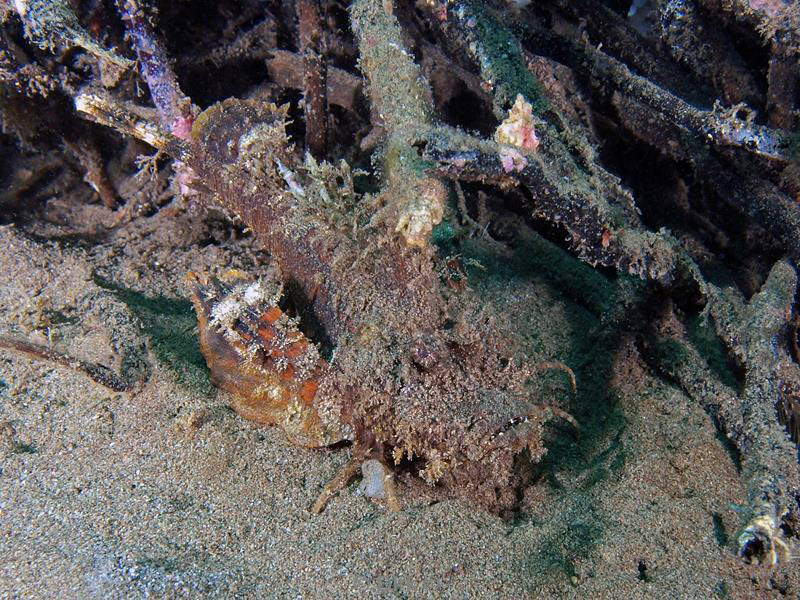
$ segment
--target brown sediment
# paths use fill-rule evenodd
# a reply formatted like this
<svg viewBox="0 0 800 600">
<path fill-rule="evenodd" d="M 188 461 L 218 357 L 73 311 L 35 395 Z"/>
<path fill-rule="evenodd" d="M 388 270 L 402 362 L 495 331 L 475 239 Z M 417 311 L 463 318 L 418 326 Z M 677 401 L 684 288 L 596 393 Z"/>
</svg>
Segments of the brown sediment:
<svg viewBox="0 0 800 600">
<path fill-rule="evenodd" d="M 792 129 L 796 7 L 776 2 L 694 2 L 685 30 L 635 28 L 622 14 L 586 3 L 542 2 L 527 10 L 498 1 L 419 2 L 413 6 L 358 0 L 349 16 L 337 2 L 295 28 L 296 4 L 245 0 L 235 16 L 225 1 L 190 16 L 183 3 L 163 3 L 146 23 L 127 14 L 139 3 L 122 5 L 162 126 L 157 126 L 134 75 L 109 77 L 101 55 L 74 50 L 73 41 L 84 28 L 127 53 L 122 28 L 99 24 L 63 1 L 52 5 L 69 18 L 55 21 L 42 2 L 18 3 L 0 10 L 11 25 L 0 38 L 0 106 L 4 125 L 18 140 L 0 139 L 20 173 L 0 173 L 13 187 L 1 200 L 28 235 L 8 259 L 23 262 L 51 242 L 48 257 L 86 253 L 78 262 L 92 265 L 76 305 L 22 273 L 30 292 L 9 295 L 3 328 L 52 352 L 49 364 L 111 365 L 124 381 L 143 381 L 153 368 L 162 387 L 131 390 L 131 405 L 147 416 L 134 433 L 173 438 L 201 453 L 209 469 L 186 468 L 226 483 L 254 477 L 247 448 L 215 452 L 202 444 L 247 426 L 224 412 L 227 405 L 256 422 L 274 424 L 326 466 L 289 493 L 272 471 L 272 488 L 245 487 L 293 527 L 318 493 L 343 492 L 327 509 L 352 514 L 346 476 L 334 477 L 346 453 L 320 449 L 339 439 L 353 440 L 350 460 L 394 464 L 404 505 L 423 518 L 492 519 L 474 505 L 511 517 L 508 536 L 525 539 L 525 547 L 503 542 L 497 520 L 472 537 L 516 560 L 510 582 L 485 553 L 450 531 L 463 556 L 480 555 L 462 590 L 497 595 L 485 573 L 498 574 L 515 596 L 584 592 L 591 595 L 689 593 L 698 597 L 795 592 L 797 576 L 786 563 L 796 542 L 798 478 L 795 447 L 789 441 L 798 368 L 790 359 L 796 278 L 797 236 L 797 132 Z M 70 100 L 91 119 L 171 153 L 179 161 L 173 189 L 191 197 L 159 213 L 160 199 L 137 210 L 130 180 L 138 143 L 102 145 L 109 164 L 86 163 L 90 185 L 104 173 L 127 207 L 115 219 L 83 185 L 67 163 L 30 160 L 30 152 L 54 152 L 65 141 L 101 143 L 118 134 L 80 125 Z M 36 406 L 38 389 L 73 374 L 37 361 L 41 372 L 34 385 L 11 379 L 0 435 L 13 466 L 33 467 L 37 454 L 63 459 L 58 428 L 34 436 L 36 418 L 60 417 L 61 399 Z M 304 82 L 296 50 L 325 47 L 344 80 Z M 287 138 L 304 124 L 307 133 L 328 132 L 327 154 L 350 161 L 333 166 L 293 147 Z M 219 401 L 195 396 L 188 406 L 158 396 L 174 380 L 210 391 L 200 350 L 220 391 Z M 106 442 L 119 433 L 117 397 L 88 404 L 96 432 Z M 200 319 L 200 348 L 180 282 L 187 271 L 201 274 L 188 287 Z M 385 566 L 402 572 L 406 555 L 439 545 L 408 540 Z M 297 89 L 305 89 L 307 109 L 338 87 L 343 101 L 305 115 Z M 158 180 L 134 186 L 153 197 L 168 198 L 166 158 Z M 490 137 L 515 103 L 517 135 Z M 440 583 L 463 574 L 464 564 L 453 564 L 428 588 L 446 596 Z M 188 135 L 193 113 L 181 88 L 208 105 Z M 707 47 L 684 47 L 701 26 L 713 34 Z M 213 497 L 248 514 L 236 489 Z M 270 61 L 273 77 L 263 71 L 265 43 L 282 46 Z M 59 267 L 36 264 L 27 269 L 49 281 Z M 544 367 L 563 364 L 576 390 Z M 371 581 L 360 582 L 370 595 L 393 595 Z M 226 40 L 240 40 L 245 54 L 220 50 Z M 754 106 L 721 106 L 716 98 L 753 101 Z M 732 443 L 729 458 L 713 431 L 724 432 Z M 427 559 L 435 567 L 455 554 L 440 551 Z M 308 136 L 305 146 L 323 157 L 324 146 Z M 246 52 L 255 29 L 269 35 Z M 370 111 L 356 98 L 359 87 L 368 91 Z M 687 3 L 663 2 L 664 17 Z M 563 255 L 560 244 L 600 272 Z M 398 595 L 417 595 L 411 584 L 400 583 Z M 134 431 L 123 458 L 133 462 Z M 580 424 L 578 435 L 553 416 Z M 336 524 L 326 512 L 315 523 Z M 312 127 L 322 115 L 330 129 Z"/>
<path fill-rule="evenodd" d="M 135 394 L 115 395 L 81 375 L 9 352 L 0 364 L 0 457 L 3 522 L 15 535 L 0 537 L 0 589 L 29 596 L 92 595 L 139 597 L 172 594 L 188 587 L 208 596 L 297 593 L 339 594 L 350 588 L 365 596 L 510 596 L 537 598 L 578 595 L 613 599 L 622 594 L 662 597 L 684 594 L 702 598 L 724 588 L 730 598 L 780 597 L 798 586 L 792 564 L 771 570 L 738 562 L 730 547 L 741 518 L 735 509 L 746 497 L 734 464 L 704 411 L 679 390 L 652 376 L 631 342 L 609 347 L 590 334 L 599 321 L 544 275 L 496 281 L 473 272 L 469 283 L 485 300 L 506 308 L 507 319 L 526 334 L 531 362 L 575 351 L 583 431 L 577 443 L 581 459 L 568 464 L 558 448 L 544 478 L 526 491 L 526 512 L 510 522 L 477 509 L 474 503 L 437 497 L 437 489 L 416 484 L 401 473 L 398 485 L 405 510 L 391 514 L 346 487 L 320 514 L 309 520 L 308 505 L 349 459 L 349 450 L 308 450 L 289 444 L 280 428 L 260 428 L 225 409 L 230 399 L 183 385 L 170 366 L 151 354 L 153 374 Z M 19 298 L 34 280 L 55 282 L 39 295 L 59 308 L 77 298 L 80 306 L 98 306 L 115 296 L 87 281 L 86 274 L 98 269 L 149 298 L 180 293 L 185 270 L 212 271 L 215 263 L 250 269 L 251 240 L 197 249 L 205 227 L 184 228 L 176 219 L 159 216 L 132 221 L 91 253 L 32 241 L 17 228 L 0 230 L 0 242 L 17 252 L 0 257 L 0 324 L 18 323 Z M 55 326 L 52 335 L 75 337 L 89 357 L 107 351 L 99 333 L 124 322 L 105 318 Z M 605 354 L 613 358 L 613 392 L 593 377 Z M 558 373 L 537 379 L 537 390 L 546 394 L 570 385 Z M 140 255 L 162 252 L 165 267 L 141 270 Z M 553 246 L 543 240 L 528 251 L 534 257 Z M 147 340 L 138 325 L 125 334 Z M 561 253 L 568 266 L 582 267 Z"/>
</svg>

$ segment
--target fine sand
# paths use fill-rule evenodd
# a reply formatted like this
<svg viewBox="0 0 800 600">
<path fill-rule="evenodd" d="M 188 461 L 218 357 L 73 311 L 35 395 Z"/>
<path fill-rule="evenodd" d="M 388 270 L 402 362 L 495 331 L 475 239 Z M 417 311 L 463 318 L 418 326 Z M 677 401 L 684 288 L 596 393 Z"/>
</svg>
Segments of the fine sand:
<svg viewBox="0 0 800 600">
<path fill-rule="evenodd" d="M 591 311 L 593 289 L 576 292 L 579 280 L 603 288 L 605 279 L 538 239 L 531 255 L 473 283 L 507 312 L 509 322 L 528 331 L 530 360 L 563 360 L 577 372 L 579 391 L 573 398 L 560 373 L 543 373 L 537 393 L 570 411 L 582 423 L 580 436 L 561 423 L 550 427 L 551 449 L 538 482 L 526 492 L 520 513 L 503 518 L 401 481 L 398 487 L 405 509 L 395 514 L 359 494 L 357 479 L 332 500 L 322 515 L 308 513 L 321 489 L 349 459 L 350 447 L 312 450 L 291 446 L 279 429 L 254 426 L 229 410 L 227 396 L 211 387 L 198 347 L 194 316 L 182 282 L 187 272 L 235 268 L 262 273 L 266 259 L 249 237 L 233 236 L 198 216 L 159 214 L 110 230 L 96 224 L 113 218 L 98 207 L 52 203 L 49 224 L 0 227 L 0 334 L 47 346 L 82 360 L 104 365 L 135 386 L 131 392 L 114 392 L 73 369 L 4 348 L 0 356 L 0 598 L 780 598 L 800 595 L 798 562 L 774 568 L 744 564 L 733 552 L 745 498 L 734 456 L 708 416 L 675 386 L 654 376 L 638 355 L 634 341 L 621 333 L 612 346 L 603 347 L 598 316 Z M 59 209 L 74 225 L 57 226 Z"/>
</svg>

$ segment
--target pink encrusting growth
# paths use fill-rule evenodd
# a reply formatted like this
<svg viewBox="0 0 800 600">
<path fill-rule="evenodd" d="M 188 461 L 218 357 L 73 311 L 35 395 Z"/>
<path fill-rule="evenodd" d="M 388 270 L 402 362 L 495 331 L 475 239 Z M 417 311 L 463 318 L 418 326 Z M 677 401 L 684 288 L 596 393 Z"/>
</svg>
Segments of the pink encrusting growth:
<svg viewBox="0 0 800 600">
<path fill-rule="evenodd" d="M 532 105 L 526 101 L 522 94 L 518 94 L 508 116 L 498 127 L 494 134 L 495 141 L 501 144 L 507 144 L 519 147 L 532 152 L 536 152 L 540 143 L 534 128 Z"/>
<path fill-rule="evenodd" d="M 511 147 L 502 147 L 499 153 L 500 160 L 504 170 L 507 174 L 515 171 L 520 172 L 527 166 L 527 160 L 519 151 Z"/>
<path fill-rule="evenodd" d="M 188 116 L 179 116 L 173 123 L 171 129 L 171 133 L 177 137 L 186 141 L 190 139 L 191 132 L 194 120 L 194 116 L 190 115 Z"/>
<path fill-rule="evenodd" d="M 775 16 L 786 6 L 781 0 L 750 0 L 750 7 L 754 10 L 763 12 L 770 16 Z"/>
<path fill-rule="evenodd" d="M 494 139 L 498 144 L 502 144 L 499 154 L 504 171 L 510 173 L 515 171 L 520 172 L 528 165 L 525 155 L 516 148 L 535 153 L 540 145 L 534 127 L 532 105 L 519 93 L 507 117 L 497 128 L 494 135 Z"/>
</svg>

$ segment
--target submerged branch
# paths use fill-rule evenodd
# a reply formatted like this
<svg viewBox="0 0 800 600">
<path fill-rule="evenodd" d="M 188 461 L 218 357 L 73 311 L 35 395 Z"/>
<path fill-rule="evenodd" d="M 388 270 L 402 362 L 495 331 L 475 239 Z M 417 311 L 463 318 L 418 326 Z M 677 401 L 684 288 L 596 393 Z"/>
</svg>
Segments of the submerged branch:
<svg viewBox="0 0 800 600">
<path fill-rule="evenodd" d="M 76 96 L 74 101 L 76 110 L 90 120 L 113 129 L 124 135 L 128 135 L 141 140 L 157 149 L 165 151 L 179 160 L 185 159 L 189 151 L 184 141 L 169 133 L 151 121 L 141 116 L 125 104 L 114 100 L 110 96 L 93 93 L 84 93 Z"/>
<path fill-rule="evenodd" d="M 40 360 L 51 362 L 71 369 L 86 375 L 95 382 L 115 392 L 124 392 L 132 390 L 135 384 L 124 381 L 108 368 L 100 364 L 87 362 L 38 344 L 16 338 L 5 336 L 0 336 L 0 348 L 16 351 Z"/>
<path fill-rule="evenodd" d="M 425 173 L 426 166 L 419 158 L 414 144 L 419 131 L 429 126 L 433 113 L 431 92 L 418 66 L 404 47 L 400 27 L 397 20 L 389 9 L 392 4 L 379 0 L 357 0 L 352 7 L 352 25 L 361 52 L 360 67 L 369 81 L 368 93 L 374 107 L 383 119 L 388 136 L 384 159 L 384 172 L 386 186 L 382 194 L 387 206 L 386 215 L 381 218 L 396 232 L 400 232 L 409 246 L 426 247 L 433 228 L 443 217 L 447 191 L 439 180 Z"/>
<path fill-rule="evenodd" d="M 717 147 L 734 147 L 756 155 L 785 162 L 800 161 L 800 136 L 795 133 L 754 124 L 738 117 L 738 106 L 727 111 L 699 109 L 642 76 L 633 73 L 626 65 L 588 44 L 576 42 L 539 29 L 535 30 L 529 29 L 525 40 L 536 49 L 555 58 L 579 72 L 606 86 L 611 86 L 626 96 L 643 103 L 660 114 L 662 118 L 696 136 L 700 140 Z"/>
<path fill-rule="evenodd" d="M 298 0 L 296 7 L 298 18 L 298 27 L 304 66 L 303 86 L 305 97 L 305 129 L 306 147 L 316 159 L 322 159 L 326 156 L 328 141 L 327 61 L 326 61 L 319 2 L 315 0 Z"/>
<path fill-rule="evenodd" d="M 137 53 L 139 64 L 160 117 L 161 125 L 177 137 L 186 140 L 189 136 L 193 119 L 191 100 L 181 91 L 163 44 L 156 34 L 141 4 L 141 0 L 117 0 L 117 5 L 124 21 Z"/>
</svg>

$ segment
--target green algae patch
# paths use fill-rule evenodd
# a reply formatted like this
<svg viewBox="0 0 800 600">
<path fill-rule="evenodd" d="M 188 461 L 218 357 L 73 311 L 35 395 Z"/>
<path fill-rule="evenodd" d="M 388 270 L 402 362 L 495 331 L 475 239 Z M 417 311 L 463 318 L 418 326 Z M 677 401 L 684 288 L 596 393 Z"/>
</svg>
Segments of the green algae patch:
<svg viewBox="0 0 800 600">
<path fill-rule="evenodd" d="M 92 278 L 98 286 L 113 293 L 116 298 L 125 304 L 138 320 L 144 333 L 149 340 L 151 349 L 157 360 L 176 376 L 178 382 L 187 387 L 205 394 L 215 394 L 215 389 L 211 383 L 210 374 L 200 349 L 196 326 L 196 318 L 192 304 L 188 300 L 171 298 L 164 296 L 151 297 L 135 290 L 118 285 L 95 273 Z M 123 372 L 125 372 L 125 365 L 123 360 Z"/>
<path fill-rule="evenodd" d="M 715 328 L 711 322 L 704 322 L 700 316 L 689 319 L 686 323 L 687 335 L 698 351 L 705 359 L 709 367 L 719 378 L 721 382 L 733 389 L 740 389 L 741 385 L 736 376 L 730 367 L 727 352 L 721 340 L 716 334 Z"/>
<path fill-rule="evenodd" d="M 496 107 L 499 115 L 513 104 L 517 95 L 521 93 L 532 105 L 535 113 L 542 116 L 550 107 L 539 84 L 530 72 L 522 55 L 518 41 L 505 26 L 490 14 L 486 8 L 475 2 L 464 2 L 454 12 L 469 44 L 469 48 L 480 68 L 482 78 L 493 85 Z"/>
<path fill-rule="evenodd" d="M 37 448 L 31 444 L 25 443 L 15 443 L 10 450 L 14 454 L 34 454 L 37 452 Z"/>
<path fill-rule="evenodd" d="M 537 583 L 542 580 L 542 573 L 549 573 L 553 578 L 564 577 L 570 578 L 577 575 L 575 563 L 588 557 L 603 537 L 607 527 L 606 520 L 593 504 L 589 495 L 578 492 L 570 495 L 559 517 L 563 523 L 558 532 L 545 535 L 540 538 L 525 557 L 517 563 L 517 568 L 524 581 L 529 582 L 531 594 L 535 596 L 540 590 Z"/>
</svg>

